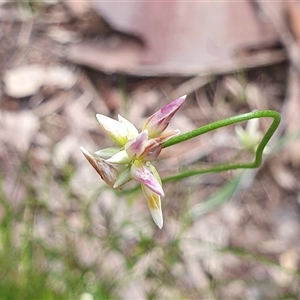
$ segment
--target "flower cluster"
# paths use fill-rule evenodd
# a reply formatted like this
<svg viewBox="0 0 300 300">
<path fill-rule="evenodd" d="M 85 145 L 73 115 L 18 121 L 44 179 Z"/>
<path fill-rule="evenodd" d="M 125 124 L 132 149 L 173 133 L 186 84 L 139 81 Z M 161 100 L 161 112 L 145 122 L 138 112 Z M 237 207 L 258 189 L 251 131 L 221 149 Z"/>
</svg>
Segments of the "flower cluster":
<svg viewBox="0 0 300 300">
<path fill-rule="evenodd" d="M 80 148 L 83 154 L 106 183 L 113 188 L 119 189 L 126 183 L 134 179 L 141 183 L 141 186 L 148 203 L 149 208 L 153 219 L 160 229 L 163 225 L 163 219 L 161 205 L 161 198 L 164 194 L 160 177 L 156 169 L 151 162 L 156 159 L 162 149 L 163 143 L 180 132 L 179 130 L 164 132 L 173 116 L 182 105 L 186 96 L 183 96 L 167 105 L 155 113 L 146 120 L 140 133 L 133 124 L 121 116 L 118 116 L 118 121 L 100 114 L 96 115 L 101 127 L 106 134 L 115 142 L 116 146 L 100 150 L 93 153 L 88 152 L 84 147 Z"/>
</svg>

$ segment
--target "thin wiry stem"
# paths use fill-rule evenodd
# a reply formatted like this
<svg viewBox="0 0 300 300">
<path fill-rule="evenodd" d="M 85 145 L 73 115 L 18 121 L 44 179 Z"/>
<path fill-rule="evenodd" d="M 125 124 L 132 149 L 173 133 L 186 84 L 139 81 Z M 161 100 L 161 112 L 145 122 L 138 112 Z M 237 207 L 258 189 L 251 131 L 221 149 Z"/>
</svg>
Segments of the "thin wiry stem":
<svg viewBox="0 0 300 300">
<path fill-rule="evenodd" d="M 167 141 L 163 144 L 163 148 L 169 147 L 174 145 L 185 141 L 211 131 L 234 124 L 256 118 L 273 118 L 273 121 L 269 128 L 265 134 L 257 148 L 254 161 L 250 162 L 243 163 L 229 164 L 224 164 L 213 166 L 209 168 L 197 170 L 190 170 L 166 177 L 161 181 L 165 182 L 179 180 L 188 177 L 208 173 L 212 173 L 226 171 L 236 169 L 241 169 L 256 168 L 260 166 L 262 161 L 263 153 L 265 147 L 269 141 L 279 125 L 280 121 L 280 115 L 278 112 L 270 110 L 265 110 L 263 111 L 256 111 L 232 117 L 217 121 L 201 127 L 186 133 L 174 137 Z"/>
<path fill-rule="evenodd" d="M 224 164 L 213 166 L 209 168 L 197 170 L 189 170 L 173 175 L 163 178 L 162 181 L 163 182 L 175 181 L 183 179 L 187 177 L 209 173 L 213 173 L 237 169 L 247 169 L 256 168 L 260 166 L 262 161 L 263 153 L 265 147 L 271 138 L 278 127 L 281 119 L 280 115 L 278 112 L 270 110 L 265 110 L 261 111 L 256 111 L 232 117 L 220 120 L 198 128 L 196 129 L 172 138 L 163 144 L 163 149 L 185 141 L 211 131 L 227 126 L 252 119 L 259 118 L 272 118 L 273 122 L 272 123 L 259 144 L 257 148 L 254 161 L 250 162 L 231 164 Z M 122 193 L 130 193 L 136 191 L 140 188 L 140 184 L 134 188 L 122 191 Z"/>
</svg>

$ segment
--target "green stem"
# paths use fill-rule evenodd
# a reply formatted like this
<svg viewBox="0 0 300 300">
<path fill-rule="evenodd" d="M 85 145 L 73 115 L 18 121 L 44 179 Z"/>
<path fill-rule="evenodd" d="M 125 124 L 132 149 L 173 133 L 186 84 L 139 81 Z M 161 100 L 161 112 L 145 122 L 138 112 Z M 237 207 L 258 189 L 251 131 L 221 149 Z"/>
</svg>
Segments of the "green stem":
<svg viewBox="0 0 300 300">
<path fill-rule="evenodd" d="M 273 118 L 273 121 L 269 128 L 265 134 L 257 148 L 255 158 L 253 162 L 230 164 L 224 164 L 211 167 L 206 169 L 198 170 L 191 170 L 187 171 L 164 178 L 163 182 L 178 180 L 188 177 L 201 174 L 216 172 L 226 171 L 236 169 L 258 168 L 261 164 L 263 155 L 263 151 L 265 147 L 269 141 L 279 125 L 280 121 L 280 115 L 278 112 L 270 110 L 265 110 L 263 111 L 256 111 L 232 117 L 211 123 L 209 124 L 191 131 L 180 135 L 170 139 L 163 144 L 163 148 L 169 147 L 214 130 L 230 125 L 256 118 Z"/>
</svg>

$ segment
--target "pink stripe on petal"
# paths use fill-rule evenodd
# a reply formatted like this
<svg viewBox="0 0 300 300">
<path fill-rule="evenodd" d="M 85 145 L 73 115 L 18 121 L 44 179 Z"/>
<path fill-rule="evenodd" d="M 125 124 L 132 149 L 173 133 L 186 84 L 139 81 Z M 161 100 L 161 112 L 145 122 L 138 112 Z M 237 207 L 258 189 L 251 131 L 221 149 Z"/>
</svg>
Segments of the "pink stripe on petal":
<svg viewBox="0 0 300 300">
<path fill-rule="evenodd" d="M 144 150 L 146 144 L 148 140 L 148 133 L 146 129 L 145 131 L 141 132 L 136 138 L 126 143 L 125 148 L 126 151 L 129 157 L 134 158 L 140 155 Z"/>
<path fill-rule="evenodd" d="M 159 136 L 166 128 L 169 124 L 170 121 L 174 115 L 181 106 L 185 100 L 186 96 L 185 96 L 173 101 L 165 106 L 148 118 L 145 122 L 143 126 L 143 130 L 148 128 L 149 133 L 149 137 L 151 138 Z"/>
<path fill-rule="evenodd" d="M 147 161 L 151 161 L 157 158 L 157 157 L 160 153 L 162 149 L 162 145 L 157 142 L 156 139 L 151 139 L 150 141 L 149 139 L 145 145 L 144 150 L 139 156 L 140 159 Z"/>
<path fill-rule="evenodd" d="M 131 176 L 136 180 L 140 182 L 146 186 L 151 190 L 160 196 L 164 196 L 164 192 L 159 182 L 155 177 L 147 166 L 141 162 L 137 160 L 132 164 L 131 171 Z"/>
</svg>

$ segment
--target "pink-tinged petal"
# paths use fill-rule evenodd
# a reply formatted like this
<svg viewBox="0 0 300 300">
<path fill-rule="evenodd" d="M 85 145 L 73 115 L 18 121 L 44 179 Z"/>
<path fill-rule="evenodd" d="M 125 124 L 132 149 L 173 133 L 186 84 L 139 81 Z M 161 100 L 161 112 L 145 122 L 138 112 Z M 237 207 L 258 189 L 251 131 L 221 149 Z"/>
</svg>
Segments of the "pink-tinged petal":
<svg viewBox="0 0 300 300">
<path fill-rule="evenodd" d="M 162 149 L 162 144 L 169 139 L 179 134 L 181 130 L 174 130 L 166 133 L 162 133 L 159 137 L 152 139 L 148 140 L 146 144 L 145 145 L 144 150 L 139 156 L 139 158 L 145 161 L 152 161 L 156 159 L 160 153 Z"/>
<path fill-rule="evenodd" d="M 168 132 L 162 133 L 159 137 L 155 138 L 155 141 L 160 144 L 162 144 L 171 138 L 178 135 L 180 132 L 180 130 L 178 129 L 174 130 Z"/>
<path fill-rule="evenodd" d="M 158 137 L 166 128 L 169 124 L 170 121 L 173 116 L 181 106 L 185 100 L 186 96 L 186 95 L 174 101 L 173 101 L 165 106 L 148 118 L 145 122 L 143 126 L 143 130 L 147 129 L 149 134 L 149 138 L 151 138 Z"/>
<path fill-rule="evenodd" d="M 127 128 L 125 125 L 113 119 L 101 114 L 97 114 L 96 117 L 101 127 L 106 134 L 115 142 L 120 146 L 124 146 L 128 139 L 127 138 L 128 135 Z"/>
<path fill-rule="evenodd" d="M 146 186 L 151 190 L 160 196 L 164 196 L 164 192 L 160 183 L 150 170 L 145 164 L 138 160 L 135 160 L 131 167 L 131 177 L 140 182 Z"/>
<path fill-rule="evenodd" d="M 127 135 L 128 139 L 131 139 L 136 137 L 139 133 L 136 127 L 129 121 L 120 115 L 118 115 L 118 119 L 121 124 L 122 124 L 126 127 Z"/>
<path fill-rule="evenodd" d="M 109 162 L 107 163 L 118 164 L 129 164 L 131 162 L 131 158 L 130 158 L 125 150 L 121 150 L 114 155 L 105 161 Z"/>
<path fill-rule="evenodd" d="M 162 144 L 157 143 L 155 139 L 150 139 L 146 144 L 144 148 L 144 150 L 139 156 L 139 158 L 145 161 L 150 161 L 155 160 L 160 153 L 162 149 Z"/>
<path fill-rule="evenodd" d="M 160 196 L 155 193 L 144 185 L 142 183 L 142 189 L 146 197 L 149 209 L 151 213 L 153 219 L 157 226 L 161 229 L 163 226 L 163 218 L 161 204 L 161 200 Z"/>
<path fill-rule="evenodd" d="M 100 157 L 89 152 L 83 147 L 80 147 L 80 149 L 86 158 L 97 172 L 100 176 L 109 186 L 113 187 L 118 176 L 118 172 L 116 168 Z"/>
<path fill-rule="evenodd" d="M 141 132 L 136 138 L 126 143 L 125 148 L 126 151 L 129 157 L 134 158 L 139 156 L 144 150 L 145 145 L 148 140 L 148 133 L 146 129 L 145 131 Z"/>
<path fill-rule="evenodd" d="M 152 139 L 148 140 L 148 141 L 145 145 L 144 150 L 139 156 L 139 158 L 145 161 L 152 161 L 156 159 L 160 153 L 161 152 L 163 143 L 169 139 L 179 134 L 181 130 L 174 130 L 166 133 L 162 133 L 159 137 Z"/>
</svg>

